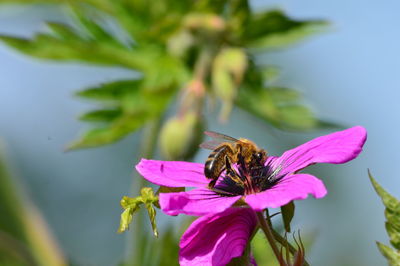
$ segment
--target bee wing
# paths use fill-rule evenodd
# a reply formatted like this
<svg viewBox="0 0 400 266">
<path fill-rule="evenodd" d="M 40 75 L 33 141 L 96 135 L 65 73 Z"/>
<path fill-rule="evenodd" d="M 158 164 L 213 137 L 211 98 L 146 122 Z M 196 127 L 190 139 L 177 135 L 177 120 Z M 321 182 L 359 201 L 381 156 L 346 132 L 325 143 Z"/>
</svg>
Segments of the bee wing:
<svg viewBox="0 0 400 266">
<path fill-rule="evenodd" d="M 228 142 L 237 142 L 238 140 L 232 137 L 219 133 L 211 131 L 205 131 L 204 133 L 208 136 L 210 136 L 213 140 L 208 141 L 204 142 L 201 144 L 200 145 L 201 148 L 212 150 L 216 149 L 221 143 Z"/>
<path fill-rule="evenodd" d="M 209 136 L 215 140 L 221 141 L 224 142 L 228 141 L 229 142 L 235 142 L 239 140 L 224 134 L 211 131 L 205 131 L 204 134 L 207 134 L 205 135 Z"/>
<path fill-rule="evenodd" d="M 222 142 L 216 141 L 206 141 L 202 143 L 199 146 L 202 148 L 212 150 L 216 149 Z"/>
</svg>

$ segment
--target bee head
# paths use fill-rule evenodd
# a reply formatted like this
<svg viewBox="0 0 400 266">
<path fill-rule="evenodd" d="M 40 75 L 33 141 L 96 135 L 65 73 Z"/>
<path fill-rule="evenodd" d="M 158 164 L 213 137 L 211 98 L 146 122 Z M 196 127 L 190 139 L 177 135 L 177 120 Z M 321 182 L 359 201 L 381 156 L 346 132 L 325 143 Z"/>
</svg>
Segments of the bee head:
<svg viewBox="0 0 400 266">
<path fill-rule="evenodd" d="M 254 154 L 255 157 L 257 161 L 262 162 L 264 162 L 266 159 L 267 158 L 267 154 L 265 150 L 260 150 Z"/>
</svg>

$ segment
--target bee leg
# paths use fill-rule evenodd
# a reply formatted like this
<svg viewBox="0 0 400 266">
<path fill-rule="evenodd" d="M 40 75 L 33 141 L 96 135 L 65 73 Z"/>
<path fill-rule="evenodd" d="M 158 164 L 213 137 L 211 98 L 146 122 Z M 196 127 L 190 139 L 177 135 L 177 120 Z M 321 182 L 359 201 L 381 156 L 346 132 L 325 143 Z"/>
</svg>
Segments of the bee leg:
<svg viewBox="0 0 400 266">
<path fill-rule="evenodd" d="M 239 177 L 237 173 L 231 166 L 231 164 L 229 160 L 228 156 L 225 157 L 226 172 L 226 176 L 227 176 L 236 183 L 238 184 L 242 184 L 242 179 L 241 181 L 240 175 Z"/>
<path fill-rule="evenodd" d="M 218 179 L 218 178 L 211 180 L 208 185 L 209 190 L 210 189 L 213 189 Z"/>
</svg>

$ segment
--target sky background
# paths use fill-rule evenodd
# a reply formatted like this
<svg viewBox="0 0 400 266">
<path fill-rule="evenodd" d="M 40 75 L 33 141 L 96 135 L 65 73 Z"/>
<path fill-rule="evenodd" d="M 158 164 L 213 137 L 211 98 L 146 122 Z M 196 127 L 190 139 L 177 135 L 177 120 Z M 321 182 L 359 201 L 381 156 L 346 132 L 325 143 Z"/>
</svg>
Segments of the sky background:
<svg viewBox="0 0 400 266">
<path fill-rule="evenodd" d="M 328 197 L 319 200 L 309 199 L 297 203 L 294 228 L 300 228 L 304 234 L 313 233 L 317 239 L 308 254 L 311 265 L 383 265 L 384 261 L 376 248 L 375 240 L 388 243 L 384 228 L 383 208 L 368 179 L 367 168 L 371 170 L 376 179 L 395 196 L 400 197 L 400 176 L 394 166 L 400 161 L 399 122 L 400 48 L 399 17 L 400 1 L 348 1 L 288 0 L 284 1 L 252 1 L 254 7 L 280 7 L 297 19 L 322 18 L 332 22 L 331 30 L 288 49 L 264 55 L 260 60 L 279 66 L 281 70 L 280 84 L 295 88 L 302 92 L 306 101 L 322 118 L 349 126 L 362 125 L 368 130 L 368 139 L 363 152 L 356 160 L 344 165 L 325 165 L 309 167 L 306 171 L 323 179 L 329 191 Z M 138 132 L 114 145 L 94 149 L 64 153 L 63 148 L 87 126 L 75 119 L 80 113 L 91 108 L 89 104 L 73 96 L 73 93 L 85 87 L 124 77 L 131 77 L 132 73 L 127 70 L 42 61 L 23 56 L 0 43 L 0 136 L 4 143 L 12 172 L 25 186 L 26 191 L 34 203 L 39 207 L 67 256 L 80 265 L 115 265 L 123 258 L 125 236 L 116 234 L 120 212 L 119 201 L 122 196 L 129 194 L 134 166 L 138 160 Z M 280 133 L 243 112 L 235 110 L 228 125 L 220 125 L 211 119 L 209 129 L 251 139 L 275 155 L 328 131 L 323 131 L 306 134 Z M 43 20 L 63 20 L 63 14 L 52 8 L 32 8 L 0 7 L 0 33 L 27 36 L 44 29 Z M 194 159 L 200 162 L 206 159 L 208 151 L 202 151 Z M 173 220 L 163 216 L 161 220 Z"/>
</svg>

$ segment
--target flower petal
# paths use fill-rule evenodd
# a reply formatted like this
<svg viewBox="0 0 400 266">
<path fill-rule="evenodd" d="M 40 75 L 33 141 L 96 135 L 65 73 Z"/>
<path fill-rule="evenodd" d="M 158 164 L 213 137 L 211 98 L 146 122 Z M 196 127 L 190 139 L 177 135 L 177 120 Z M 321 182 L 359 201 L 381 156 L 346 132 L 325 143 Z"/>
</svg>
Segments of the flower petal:
<svg viewBox="0 0 400 266">
<path fill-rule="evenodd" d="M 204 164 L 194 163 L 189 162 L 171 161 L 162 161 L 142 159 L 136 167 L 137 171 L 146 179 L 152 183 L 159 185 L 171 187 L 202 187 L 206 186 L 209 182 L 204 175 Z"/>
<path fill-rule="evenodd" d="M 189 191 L 185 192 L 167 193 L 160 193 L 159 198 L 160 207 L 166 214 L 171 215 L 175 215 L 183 213 L 189 215 L 202 215 L 212 213 L 216 213 L 221 212 L 232 206 L 241 196 L 227 197 L 223 197 L 208 189 L 204 188 L 199 188 Z"/>
<path fill-rule="evenodd" d="M 180 242 L 180 256 L 179 261 L 181 266 L 190 265 L 212 265 L 214 266 L 225 265 L 233 258 L 242 256 L 246 246 L 257 224 L 257 219 L 254 211 L 248 208 L 231 208 L 221 213 L 205 215 L 194 221 L 183 235 Z"/>
<path fill-rule="evenodd" d="M 316 198 L 320 198 L 324 197 L 328 193 L 322 181 L 314 176 L 307 174 L 295 174 L 286 176 L 273 187 L 265 191 L 255 194 L 246 195 L 245 202 L 252 207 L 252 209 L 256 211 L 260 211 L 266 208 L 275 208 L 280 207 L 288 203 L 293 200 L 299 200 L 307 198 L 308 194 L 312 194 Z"/>
<path fill-rule="evenodd" d="M 366 140 L 367 134 L 365 128 L 357 126 L 344 130 L 316 138 L 293 149 L 287 151 L 280 157 L 275 159 L 271 162 L 274 169 L 278 167 L 281 168 L 280 174 L 294 173 L 312 164 L 319 163 L 327 163 L 338 164 L 347 162 L 357 157 L 362 150 L 362 148 Z"/>
</svg>

